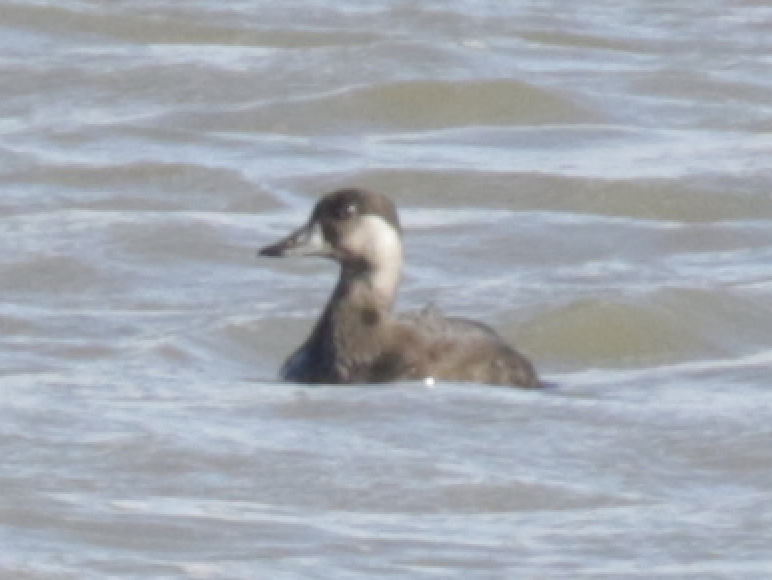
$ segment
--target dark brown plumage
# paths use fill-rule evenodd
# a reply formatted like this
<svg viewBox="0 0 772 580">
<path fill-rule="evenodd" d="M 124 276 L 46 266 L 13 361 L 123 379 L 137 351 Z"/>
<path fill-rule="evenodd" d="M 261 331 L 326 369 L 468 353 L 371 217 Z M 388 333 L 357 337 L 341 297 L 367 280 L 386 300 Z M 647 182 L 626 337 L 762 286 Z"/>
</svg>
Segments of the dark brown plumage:
<svg viewBox="0 0 772 580">
<path fill-rule="evenodd" d="M 401 277 L 402 261 L 402 231 L 395 207 L 387 197 L 357 189 L 345 189 L 328 194 L 317 203 L 308 222 L 292 234 L 260 251 L 263 256 L 317 255 L 335 259 L 341 266 L 340 277 L 331 297 L 309 338 L 284 364 L 281 375 L 287 380 L 304 383 L 348 384 L 430 379 L 538 388 L 539 382 L 532 364 L 485 324 L 461 318 L 445 317 L 433 307 L 402 316 L 393 316 L 391 310 Z"/>
</svg>

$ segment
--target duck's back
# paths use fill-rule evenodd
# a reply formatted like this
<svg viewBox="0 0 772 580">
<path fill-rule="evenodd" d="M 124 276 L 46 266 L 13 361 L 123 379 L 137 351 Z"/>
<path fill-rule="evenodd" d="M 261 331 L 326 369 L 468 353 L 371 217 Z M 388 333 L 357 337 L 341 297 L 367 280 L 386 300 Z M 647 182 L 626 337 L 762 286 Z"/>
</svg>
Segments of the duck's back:
<svg viewBox="0 0 772 580">
<path fill-rule="evenodd" d="M 406 357 L 411 359 L 411 369 L 416 374 L 415 378 L 431 378 L 442 380 L 528 387 L 539 387 L 539 380 L 531 363 L 508 344 L 494 331 L 484 324 L 464 318 L 443 316 L 441 312 L 433 308 L 427 308 L 421 311 L 400 316 L 395 323 L 401 327 L 401 343 Z"/>
</svg>

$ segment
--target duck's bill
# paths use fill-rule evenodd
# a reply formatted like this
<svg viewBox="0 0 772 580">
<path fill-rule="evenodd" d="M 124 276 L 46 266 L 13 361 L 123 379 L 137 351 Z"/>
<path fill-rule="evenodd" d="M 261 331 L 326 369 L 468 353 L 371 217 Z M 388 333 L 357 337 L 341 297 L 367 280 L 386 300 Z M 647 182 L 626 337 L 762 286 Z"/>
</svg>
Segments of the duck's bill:
<svg viewBox="0 0 772 580">
<path fill-rule="evenodd" d="M 329 256 L 331 253 L 331 248 L 324 238 L 323 233 L 319 224 L 314 221 L 302 227 L 286 237 L 271 245 L 265 247 L 259 250 L 258 255 L 263 256 L 277 257 L 294 256 Z"/>
</svg>

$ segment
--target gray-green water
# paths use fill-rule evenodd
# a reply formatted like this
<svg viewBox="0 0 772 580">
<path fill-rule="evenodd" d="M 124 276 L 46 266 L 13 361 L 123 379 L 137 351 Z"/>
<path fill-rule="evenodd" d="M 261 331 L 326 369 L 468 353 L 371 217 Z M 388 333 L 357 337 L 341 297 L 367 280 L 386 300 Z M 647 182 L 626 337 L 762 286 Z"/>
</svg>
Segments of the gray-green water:
<svg viewBox="0 0 772 580">
<path fill-rule="evenodd" d="M 0 579 L 205 578 L 759 578 L 772 577 L 772 169 L 772 8 L 761 2 L 419 2 L 102 2 L 92 1 L 0 2 Z M 428 303 L 491 323 L 523 350 L 558 388 L 538 393 L 455 385 L 312 389 L 273 382 L 281 361 L 305 336 L 334 282 L 335 268 L 322 261 L 257 261 L 254 250 L 303 220 L 318 194 L 352 184 L 390 194 L 402 210 L 409 260 L 398 307 L 412 309 Z"/>
</svg>

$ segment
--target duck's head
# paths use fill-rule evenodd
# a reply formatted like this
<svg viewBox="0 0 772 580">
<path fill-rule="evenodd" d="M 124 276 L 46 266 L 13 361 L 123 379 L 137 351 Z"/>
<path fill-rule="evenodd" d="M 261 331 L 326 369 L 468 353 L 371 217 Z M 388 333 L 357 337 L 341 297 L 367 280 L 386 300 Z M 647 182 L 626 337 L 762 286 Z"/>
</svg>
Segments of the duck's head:
<svg viewBox="0 0 772 580">
<path fill-rule="evenodd" d="M 283 239 L 260 250 L 258 255 L 275 257 L 292 256 L 320 256 L 334 259 L 344 266 L 373 271 L 384 269 L 400 268 L 402 260 L 402 232 L 395 206 L 387 197 L 358 189 L 344 189 L 325 195 L 316 205 L 307 223 Z"/>
</svg>

